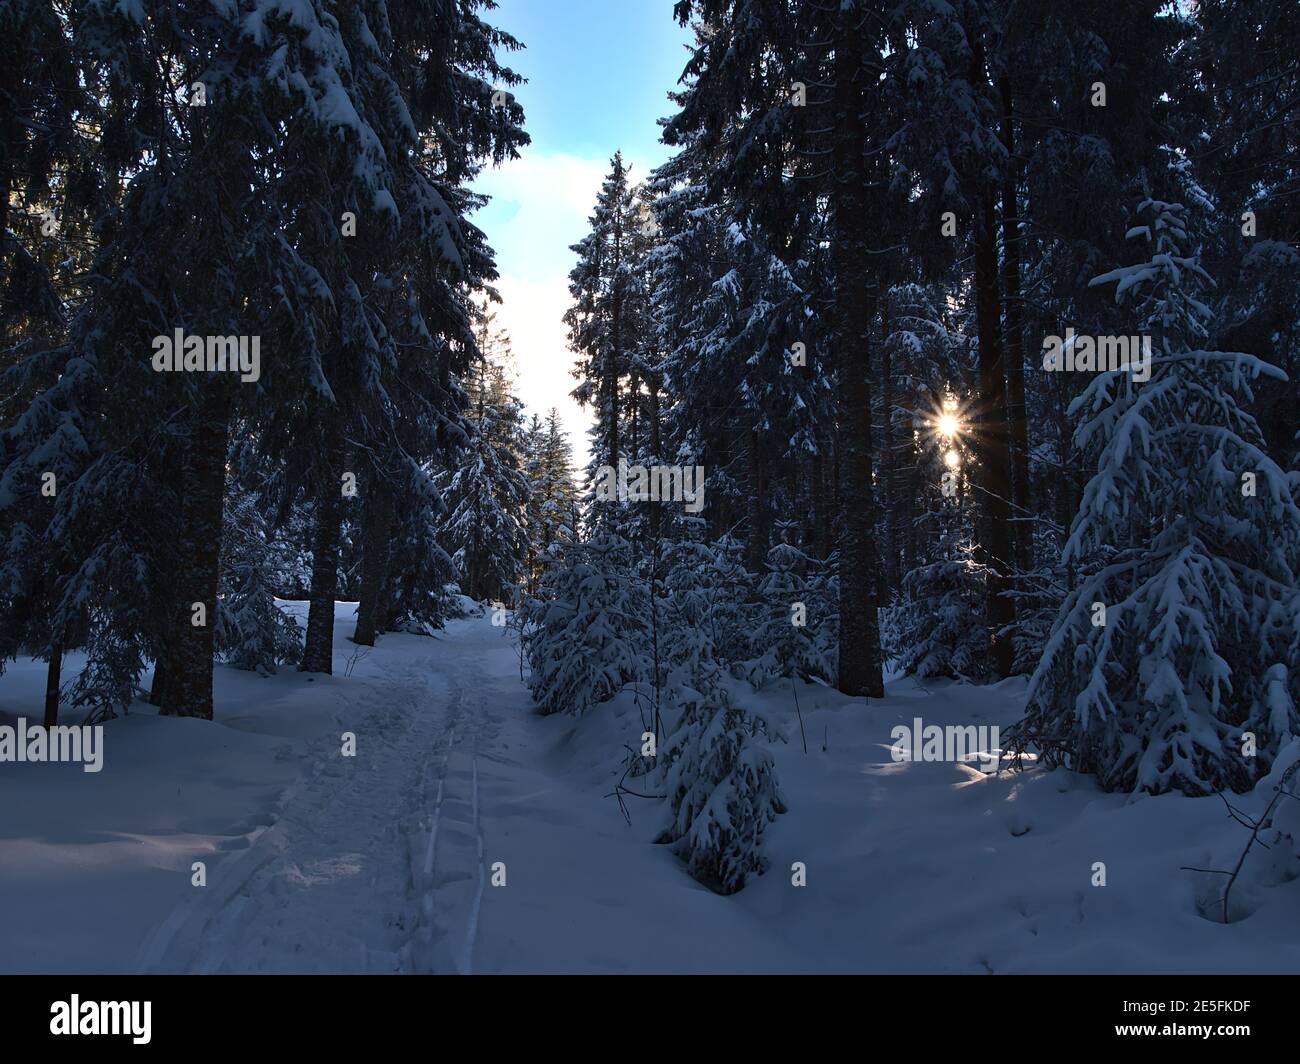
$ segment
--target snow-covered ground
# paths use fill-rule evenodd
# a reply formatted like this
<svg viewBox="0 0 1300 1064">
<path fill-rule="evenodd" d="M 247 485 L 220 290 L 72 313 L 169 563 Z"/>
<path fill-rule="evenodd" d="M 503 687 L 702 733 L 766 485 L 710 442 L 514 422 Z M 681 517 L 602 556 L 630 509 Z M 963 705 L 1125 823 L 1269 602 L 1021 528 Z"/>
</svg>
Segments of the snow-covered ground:
<svg viewBox="0 0 1300 1064">
<path fill-rule="evenodd" d="M 769 830 L 770 871 L 733 898 L 718 897 L 690 879 L 666 848 L 650 844 L 665 815 L 656 801 L 629 797 L 630 827 L 612 796 L 625 746 L 640 747 L 641 714 L 628 693 L 583 718 L 534 716 L 509 637 L 483 616 L 454 622 L 436 639 L 391 634 L 360 653 L 350 644 L 354 607 L 340 603 L 334 677 L 306 677 L 288 668 L 270 679 L 219 668 L 216 722 L 162 718 L 144 704 L 106 727 L 104 771 L 85 774 L 78 765 L 0 764 L 0 971 L 731 972 L 764 971 L 985 972 L 1300 971 L 1300 885 L 1289 857 L 1256 848 L 1233 895 L 1245 917 L 1225 927 L 1202 916 L 1196 901 L 1221 889 L 1221 878 L 1180 870 L 1180 866 L 1231 867 L 1247 838 L 1218 798 L 1128 799 L 1099 793 L 1089 779 L 1058 771 L 986 776 L 970 765 L 893 762 L 890 735 L 895 724 L 1008 724 L 1019 716 L 1023 680 L 988 688 L 894 679 L 885 702 L 865 706 L 821 687 L 799 686 L 809 753 L 804 754 L 788 681 L 754 697 L 756 705 L 788 734 L 774 749 L 788 810 Z M 0 724 L 40 711 L 44 666 L 20 660 L 0 680 Z M 1233 800 L 1252 814 L 1267 801 L 1262 793 Z M 792 863 L 805 863 L 807 886 L 791 885 Z M 207 866 L 207 886 L 190 884 L 196 860 Z M 356 757 L 342 756 L 345 731 L 356 736 Z M 1106 886 L 1093 886 L 1095 863 L 1105 864 Z M 492 885 L 500 861 L 506 885 Z"/>
</svg>

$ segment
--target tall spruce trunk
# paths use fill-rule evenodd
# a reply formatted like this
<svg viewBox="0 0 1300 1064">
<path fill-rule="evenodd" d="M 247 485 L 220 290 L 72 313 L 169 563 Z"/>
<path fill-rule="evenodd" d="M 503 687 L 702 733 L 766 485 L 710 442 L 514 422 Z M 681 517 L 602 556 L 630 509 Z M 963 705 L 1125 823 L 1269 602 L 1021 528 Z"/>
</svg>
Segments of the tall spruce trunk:
<svg viewBox="0 0 1300 1064">
<path fill-rule="evenodd" d="M 978 459 L 977 475 L 985 518 L 979 545 L 979 560 L 987 567 L 986 596 L 986 618 L 989 629 L 990 664 L 995 674 L 1005 677 L 1012 672 L 1013 648 L 1011 639 L 999 631 L 1014 621 L 1014 603 L 1003 594 L 1009 587 L 1007 576 L 1012 557 L 1010 490 L 1006 396 L 1007 392 L 999 335 L 1000 324 L 995 210 L 992 189 L 984 189 L 975 237 L 975 271 L 976 311 L 979 342 L 977 415 L 974 438 Z"/>
<path fill-rule="evenodd" d="M 1016 520 L 1013 527 L 1016 565 L 1026 570 L 1033 565 L 1031 527 L 1026 518 L 1030 511 L 1029 450 L 1026 407 L 1023 335 L 1023 305 L 1018 197 L 1018 166 L 1015 155 L 1013 91 L 1009 77 L 1004 75 L 1000 80 L 1003 115 L 1002 139 L 1008 154 L 1008 168 L 1003 187 L 1002 223 L 1004 255 L 1003 268 L 1004 336 L 1010 436 L 1011 484 Z"/>
<path fill-rule="evenodd" d="M 622 345 L 623 291 L 621 277 L 622 235 L 620 226 L 615 229 L 615 273 L 612 281 L 611 316 L 611 351 L 605 366 L 605 378 L 603 383 L 608 414 L 607 443 L 609 450 L 608 464 L 617 471 L 620 447 L 619 428 L 619 381 L 622 370 Z"/>
<path fill-rule="evenodd" d="M 830 540 L 831 520 L 825 487 L 825 464 L 821 451 L 821 432 L 817 431 L 818 449 L 811 460 L 811 497 L 812 527 L 809 533 L 809 541 L 814 543 L 817 556 L 823 559 L 829 556 L 831 547 Z"/>
<path fill-rule="evenodd" d="M 869 331 L 873 310 L 868 295 L 870 279 L 867 263 L 868 216 L 864 180 L 864 132 L 862 117 L 864 81 L 862 36 L 856 24 L 860 14 L 855 6 L 841 6 L 835 42 L 835 108 L 834 159 L 836 178 L 833 189 L 835 292 L 835 344 L 839 373 L 837 415 L 839 433 L 840 619 L 838 690 L 851 696 L 884 697 L 877 605 L 877 555 L 872 542 L 875 526 L 872 474 L 872 423 L 870 384 Z"/>
<path fill-rule="evenodd" d="M 162 705 L 167 684 L 167 675 L 168 671 L 167 662 L 170 653 L 168 649 L 164 649 L 154 664 L 154 674 L 148 699 L 149 704 L 160 707 Z"/>
<path fill-rule="evenodd" d="M 51 728 L 58 726 L 60 695 L 61 668 L 63 653 L 63 646 L 55 643 L 50 652 L 47 667 L 47 680 L 44 710 L 44 727 Z"/>
<path fill-rule="evenodd" d="M 633 370 L 630 378 L 627 391 L 629 396 L 629 417 L 628 442 L 624 445 L 628 447 L 629 455 L 639 459 L 644 457 L 645 453 L 640 444 L 641 436 L 639 413 L 640 404 L 635 400 L 639 393 L 640 385 L 639 375 Z"/>
<path fill-rule="evenodd" d="M 476 478 L 473 490 L 473 500 L 472 508 L 475 515 L 470 547 L 467 552 L 466 579 L 466 590 L 469 596 L 476 601 L 485 601 L 488 596 L 485 588 L 482 537 L 481 531 L 483 522 L 482 517 L 483 505 L 482 500 L 483 486 Z"/>
<path fill-rule="evenodd" d="M 900 554 L 899 572 L 901 585 L 903 579 L 918 564 L 921 553 L 921 533 L 916 519 L 917 500 L 923 498 L 925 480 L 921 468 L 922 456 L 911 439 L 906 450 L 907 462 L 899 464 L 896 475 L 902 487 L 897 496 L 897 509 L 891 516 L 899 530 Z M 905 435 L 910 431 L 911 421 L 909 417 L 902 425 Z"/>
<path fill-rule="evenodd" d="M 888 318 L 882 313 L 881 379 L 882 393 L 881 472 L 881 495 L 884 507 L 882 524 L 883 544 L 883 564 L 882 573 L 885 602 L 890 601 L 897 590 L 899 581 L 896 509 L 896 458 L 893 426 L 894 386 L 892 360 L 889 343 L 890 329 Z"/>
<path fill-rule="evenodd" d="M 341 446 L 335 429 L 331 431 L 325 443 L 324 463 L 317 488 L 313 537 L 312 583 L 309 601 L 308 621 L 303 654 L 299 671 L 332 674 L 334 619 L 338 577 L 338 564 L 342 507 L 341 484 Z"/>
<path fill-rule="evenodd" d="M 650 453 L 656 463 L 661 462 L 660 397 L 661 380 L 656 376 L 651 376 L 648 380 L 648 406 Z M 661 536 L 664 505 L 662 501 L 652 505 L 650 512 L 651 538 L 657 542 Z"/>
<path fill-rule="evenodd" d="M 161 708 L 173 670 L 172 660 L 175 646 L 174 625 L 170 625 L 159 633 L 159 643 L 155 648 L 154 675 L 147 701 L 152 705 Z M 171 552 L 165 552 L 159 562 L 166 567 L 161 584 L 169 598 L 162 614 L 169 619 L 181 613 L 180 599 L 177 588 L 176 569 L 182 562 Z M 164 487 L 175 495 L 174 511 L 178 513 L 184 510 L 185 472 L 183 463 L 169 463 L 163 474 Z"/>
<path fill-rule="evenodd" d="M 223 506 L 230 410 L 232 401 L 228 383 L 220 379 L 204 380 L 204 396 L 195 417 L 189 444 L 181 509 L 181 526 L 177 542 L 176 603 L 160 705 L 161 715 L 213 718 L 212 694 L 214 638 L 223 526 Z M 195 625 L 194 604 L 203 603 L 205 624 Z"/>
<path fill-rule="evenodd" d="M 757 428 L 751 428 L 746 435 L 746 449 L 748 492 L 746 521 L 748 529 L 746 563 L 751 573 L 760 574 L 765 564 L 770 538 L 770 503 L 768 497 L 767 473 L 760 434 Z"/>
<path fill-rule="evenodd" d="M 389 546 L 394 514 L 394 494 L 386 482 L 377 478 L 371 491 L 363 536 L 360 594 L 353 643 L 374 647 L 383 589 L 386 582 L 389 557 Z"/>
</svg>

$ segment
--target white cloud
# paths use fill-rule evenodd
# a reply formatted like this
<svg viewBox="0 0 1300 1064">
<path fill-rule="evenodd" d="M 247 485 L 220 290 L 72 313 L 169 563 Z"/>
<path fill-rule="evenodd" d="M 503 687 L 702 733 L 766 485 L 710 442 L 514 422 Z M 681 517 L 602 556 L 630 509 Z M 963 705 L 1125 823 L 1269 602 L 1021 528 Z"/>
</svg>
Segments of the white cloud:
<svg viewBox="0 0 1300 1064">
<path fill-rule="evenodd" d="M 567 278 L 563 276 L 537 280 L 526 280 L 503 274 L 496 285 L 503 299 L 503 304 L 495 307 L 498 323 L 510 334 L 517 378 L 517 393 L 531 413 L 544 417 L 551 407 L 556 407 L 572 444 L 577 467 L 581 468 L 587 460 L 587 431 L 591 425 L 590 410 L 585 411 L 568 395 L 578 383 L 572 376 L 573 356 L 567 346 L 567 330 L 561 318 L 569 304 Z"/>
<path fill-rule="evenodd" d="M 522 156 L 480 176 L 474 187 L 492 197 L 492 203 L 474 219 L 487 233 L 502 273 L 534 280 L 566 275 L 574 259 L 568 248 L 582 238 L 587 229 L 587 222 L 609 162 L 603 159 L 587 159 L 565 154 L 546 154 L 526 151 Z"/>
<path fill-rule="evenodd" d="M 511 336 L 520 396 L 530 411 L 543 416 L 553 406 L 559 410 L 573 448 L 576 466 L 581 469 L 587 462 L 590 412 L 582 410 L 568 395 L 578 382 L 571 375 L 574 359 L 567 346 L 567 331 L 561 319 L 569 305 L 568 274 L 576 260 L 569 248 L 587 233 L 589 215 L 611 161 L 607 157 L 591 158 L 525 149 L 520 158 L 481 174 L 474 188 L 492 197 L 492 202 L 474 218 L 495 250 L 501 276 L 495 285 L 504 300 L 496 309 L 499 322 Z M 646 175 L 646 168 L 633 164 L 633 174 L 638 180 Z"/>
<path fill-rule="evenodd" d="M 476 184 L 477 189 L 500 200 L 519 204 L 522 213 L 544 217 L 553 216 L 557 211 L 583 223 L 589 213 L 609 164 L 606 159 L 591 159 L 560 153 L 546 154 L 525 148 L 518 159 L 510 160 L 481 174 Z"/>
</svg>

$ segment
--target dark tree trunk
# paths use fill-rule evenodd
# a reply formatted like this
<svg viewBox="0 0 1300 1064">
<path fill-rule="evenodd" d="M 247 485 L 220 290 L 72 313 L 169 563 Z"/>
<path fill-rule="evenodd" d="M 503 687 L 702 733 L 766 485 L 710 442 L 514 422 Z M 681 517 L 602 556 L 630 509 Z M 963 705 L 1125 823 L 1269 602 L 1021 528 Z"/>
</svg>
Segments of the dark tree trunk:
<svg viewBox="0 0 1300 1064">
<path fill-rule="evenodd" d="M 827 530 L 830 525 L 824 483 L 824 461 L 820 451 L 820 433 L 818 433 L 818 450 L 813 456 L 811 462 L 811 501 L 812 525 L 808 541 L 816 543 L 816 554 L 823 559 L 828 555 L 824 552 L 826 545 Z"/>
<path fill-rule="evenodd" d="M 651 376 L 648 380 L 648 429 L 650 453 L 656 463 L 662 462 L 663 458 L 660 452 L 661 445 L 660 414 L 660 393 L 661 383 L 657 376 Z M 652 539 L 657 542 L 661 534 L 664 503 L 662 502 L 652 505 L 650 512 L 650 523 Z"/>
<path fill-rule="evenodd" d="M 169 648 L 164 648 L 154 666 L 154 675 L 153 680 L 148 698 L 148 702 L 152 705 L 160 707 L 163 703 L 167 674 L 166 658 L 170 652 Z"/>
<path fill-rule="evenodd" d="M 907 418 L 902 425 L 909 441 L 906 452 L 907 460 L 899 465 L 897 475 L 902 487 L 897 498 L 898 510 L 891 517 L 899 530 L 900 550 L 900 587 L 903 578 L 918 564 L 920 553 L 920 534 L 916 519 L 917 502 L 923 497 L 924 485 L 920 464 L 921 457 L 911 437 L 911 421 Z"/>
<path fill-rule="evenodd" d="M 394 510 L 394 495 L 388 484 L 376 478 L 370 497 L 364 533 L 360 593 L 353 642 L 359 645 L 374 646 L 383 589 L 386 582 L 389 556 L 389 543 L 392 530 Z"/>
<path fill-rule="evenodd" d="M 644 452 L 640 444 L 641 434 L 639 414 L 639 398 L 640 380 L 638 374 L 634 371 L 629 379 L 628 392 L 629 437 L 627 445 L 629 449 L 629 456 L 635 459 L 643 458 Z"/>
<path fill-rule="evenodd" d="M 223 527 L 224 490 L 231 397 L 225 381 L 209 379 L 191 433 L 181 509 L 181 526 L 177 543 L 176 601 L 175 628 L 170 634 L 166 685 L 161 694 L 161 714 L 213 718 L 212 692 L 214 636 Z M 204 604 L 204 625 L 193 624 L 193 606 L 197 603 Z"/>
<path fill-rule="evenodd" d="M 376 633 L 380 635 L 396 630 L 404 618 L 404 613 L 401 602 L 397 596 L 397 590 L 391 581 L 386 581 L 381 587 L 376 611 L 377 617 Z"/>
<path fill-rule="evenodd" d="M 168 684 L 174 673 L 172 662 L 176 642 L 172 626 L 160 634 L 159 643 L 155 650 L 154 675 L 148 700 L 151 705 L 161 708 L 165 701 Z M 162 553 L 159 564 L 165 567 L 161 583 L 163 594 L 169 597 L 162 612 L 165 617 L 172 618 L 183 613 L 178 591 L 176 569 L 181 562 L 172 551 Z M 174 495 L 173 511 L 178 514 L 184 512 L 185 470 L 179 463 L 169 463 L 163 475 L 165 488 Z"/>
<path fill-rule="evenodd" d="M 828 488 L 828 496 L 831 501 L 828 511 L 830 519 L 826 533 L 826 554 L 828 558 L 838 544 L 839 540 L 840 518 L 839 520 L 841 471 L 838 431 L 831 431 L 829 439 L 830 454 Z"/>
<path fill-rule="evenodd" d="M 747 555 L 746 563 L 751 573 L 760 574 L 763 570 L 769 543 L 770 505 L 768 497 L 768 477 L 760 434 L 757 428 L 751 428 L 746 435 L 746 449 L 748 484 L 747 524 L 748 528 Z"/>
<path fill-rule="evenodd" d="M 622 352 L 623 291 L 620 277 L 621 259 L 621 229 L 615 229 L 615 275 L 612 282 L 611 315 L 611 351 L 605 367 L 605 378 L 603 385 L 605 391 L 608 416 L 607 436 L 609 452 L 608 463 L 617 471 L 620 445 L 619 430 L 619 379 L 621 374 Z"/>
<path fill-rule="evenodd" d="M 1012 553 L 1009 469 L 1005 372 L 1000 350 L 998 271 L 994 201 L 992 189 L 984 189 L 975 240 L 975 270 L 976 310 L 979 344 L 979 372 L 975 443 L 978 460 L 977 474 L 985 517 L 979 550 L 980 560 L 987 566 L 986 607 L 992 669 L 998 676 L 1008 676 L 1012 669 L 1013 651 L 1011 639 L 998 633 L 1014 620 L 1014 606 L 1003 593 L 1008 587 L 1007 575 Z"/>
<path fill-rule="evenodd" d="M 835 107 L 834 160 L 836 179 L 832 195 L 836 297 L 835 343 L 839 376 L 837 406 L 840 464 L 840 628 L 838 690 L 851 696 L 884 697 L 877 606 L 877 556 L 872 540 L 875 530 L 872 472 L 872 449 L 869 338 L 872 309 L 868 295 L 867 236 L 868 223 L 864 169 L 863 91 L 864 87 L 863 47 L 856 6 L 841 6 L 835 44 Z"/>
<path fill-rule="evenodd" d="M 899 579 L 896 510 L 896 460 L 893 425 L 894 386 L 892 360 L 889 343 L 890 330 L 888 321 L 885 317 L 882 322 L 881 373 L 882 397 L 881 471 L 881 495 L 885 512 L 882 523 L 883 543 L 883 570 L 884 600 L 889 601 L 897 589 Z"/>
<path fill-rule="evenodd" d="M 1023 336 L 1023 297 L 1021 289 L 1021 264 L 1018 195 L 1018 168 L 1015 158 L 1013 96 L 1010 79 L 1003 75 L 1000 85 L 1003 108 L 1003 141 L 1008 153 L 1008 169 L 1003 188 L 1002 224 L 1004 253 L 1003 270 L 1006 372 L 1009 415 L 1012 501 L 1015 507 L 1014 539 L 1016 564 L 1025 570 L 1032 566 L 1032 527 L 1026 519 L 1030 511 L 1029 470 L 1029 449 L 1026 411 Z"/>
<path fill-rule="evenodd" d="M 333 638 L 342 506 L 341 492 L 340 447 L 336 435 L 326 441 L 325 457 L 316 494 L 315 519 L 313 538 L 312 582 L 309 603 L 308 622 L 300 671 L 332 674 Z"/>
<path fill-rule="evenodd" d="M 663 457 L 660 451 L 662 445 L 660 424 L 661 408 L 661 382 L 657 377 L 653 377 L 648 380 L 648 408 L 650 451 L 656 462 L 662 461 Z"/>
<path fill-rule="evenodd" d="M 472 508 L 475 515 L 471 544 L 467 552 L 466 577 L 466 590 L 469 596 L 476 601 L 484 601 L 487 597 L 483 572 L 482 522 L 482 485 L 476 480 L 474 487 L 474 500 Z"/>
<path fill-rule="evenodd" d="M 1073 473 L 1066 471 L 1073 463 L 1073 425 L 1067 413 L 1070 397 L 1063 379 L 1066 374 L 1045 374 L 1049 378 L 1047 385 L 1051 397 L 1052 415 L 1060 466 L 1057 470 L 1052 482 L 1053 517 L 1057 525 L 1068 535 L 1074 517 L 1077 512 Z"/>
<path fill-rule="evenodd" d="M 47 681 L 44 712 L 44 724 L 46 728 L 52 728 L 58 725 L 60 698 L 60 681 L 63 650 L 61 645 L 56 644 L 51 650 L 48 661 L 47 672 Z"/>
</svg>

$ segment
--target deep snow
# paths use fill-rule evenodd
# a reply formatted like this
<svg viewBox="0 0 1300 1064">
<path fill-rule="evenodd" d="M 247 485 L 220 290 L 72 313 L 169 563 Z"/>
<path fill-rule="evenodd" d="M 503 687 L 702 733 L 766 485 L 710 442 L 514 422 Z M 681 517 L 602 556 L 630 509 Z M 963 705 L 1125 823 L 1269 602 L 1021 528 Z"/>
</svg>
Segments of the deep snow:
<svg viewBox="0 0 1300 1064">
<path fill-rule="evenodd" d="M 105 770 L 86 774 L 77 765 L 0 765 L 0 971 L 731 972 L 767 971 L 986 972 L 1300 971 L 1295 863 L 1257 847 L 1237 888 L 1244 918 L 1224 927 L 1200 914 L 1197 896 L 1210 900 L 1222 883 L 1179 866 L 1231 867 L 1247 838 L 1217 798 L 1103 796 L 1087 777 L 1041 770 L 986 776 L 966 764 L 892 762 L 890 731 L 898 723 L 1007 725 L 1020 714 L 1023 680 L 987 688 L 895 678 L 885 701 L 865 706 L 822 687 L 799 685 L 809 752 L 804 755 L 788 681 L 749 697 L 789 738 L 773 748 L 789 809 L 768 832 L 769 872 L 729 899 L 691 881 L 666 848 L 650 844 L 665 815 L 657 801 L 629 797 L 630 827 L 611 794 L 627 747 L 640 745 L 642 717 L 630 692 L 581 719 L 533 715 L 510 637 L 484 617 L 453 621 L 437 639 L 388 634 L 369 652 L 350 644 L 354 606 L 339 604 L 334 677 L 307 677 L 287 668 L 270 679 L 218 668 L 216 722 L 161 718 L 145 704 L 105 728 Z M 20 660 L 0 680 L 0 724 L 40 711 L 44 665 Z M 1262 793 L 1233 800 L 1254 814 L 1268 801 Z M 207 886 L 190 885 L 195 860 L 207 863 Z M 795 861 L 807 865 L 807 887 L 790 884 Z M 341 756 L 343 732 L 356 735 L 357 757 Z M 1097 861 L 1106 863 L 1107 885 L 1092 886 Z M 505 886 L 492 885 L 495 863 L 504 862 Z"/>
</svg>

